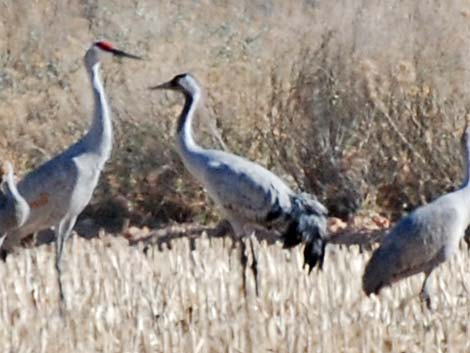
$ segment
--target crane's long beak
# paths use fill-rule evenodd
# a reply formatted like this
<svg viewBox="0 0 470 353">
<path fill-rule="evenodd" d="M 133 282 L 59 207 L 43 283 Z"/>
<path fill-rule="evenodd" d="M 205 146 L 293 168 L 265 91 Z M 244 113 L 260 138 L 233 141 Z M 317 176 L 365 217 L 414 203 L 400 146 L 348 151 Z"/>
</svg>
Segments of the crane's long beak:
<svg viewBox="0 0 470 353">
<path fill-rule="evenodd" d="M 173 90 L 175 88 L 172 82 L 173 81 L 169 81 L 167 82 L 166 82 L 156 86 L 149 87 L 150 90 L 157 90 L 168 89 Z"/>
<path fill-rule="evenodd" d="M 119 57 L 123 57 L 138 60 L 144 60 L 140 57 L 132 54 L 130 54 L 118 49 L 111 49 L 110 52 L 114 55 Z"/>
</svg>

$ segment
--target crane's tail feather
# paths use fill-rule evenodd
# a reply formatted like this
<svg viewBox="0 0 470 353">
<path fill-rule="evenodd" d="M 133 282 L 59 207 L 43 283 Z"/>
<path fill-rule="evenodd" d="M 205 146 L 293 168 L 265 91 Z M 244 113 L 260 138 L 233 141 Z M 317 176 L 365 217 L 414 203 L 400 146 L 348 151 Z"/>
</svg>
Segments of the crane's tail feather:
<svg viewBox="0 0 470 353">
<path fill-rule="evenodd" d="M 328 241 L 326 216 L 327 212 L 326 208 L 311 195 L 303 193 L 295 196 L 293 203 L 294 204 L 292 217 L 293 219 L 290 223 L 287 229 L 282 236 L 284 248 L 289 248 L 297 245 L 303 242 L 305 243 L 304 254 L 304 266 L 308 266 L 310 274 L 313 268 L 317 266 L 322 270 L 326 245 Z"/>
<path fill-rule="evenodd" d="M 306 243 L 304 250 L 304 267 L 307 266 L 309 267 L 309 275 L 318 262 L 318 268 L 322 271 L 323 265 L 326 245 L 327 243 L 324 239 L 318 238 L 314 242 Z"/>
<path fill-rule="evenodd" d="M 286 248 L 290 248 L 294 247 L 298 245 L 302 242 L 302 237 L 298 230 L 298 223 L 296 220 L 292 220 L 284 233 L 281 238 L 283 239 L 283 247 Z"/>
<path fill-rule="evenodd" d="M 318 266 L 321 271 L 323 265 L 325 250 L 328 239 L 326 227 L 326 218 L 324 215 L 308 214 L 304 214 L 300 216 L 298 228 L 298 232 L 302 235 L 302 239 L 305 243 L 304 254 L 304 266 L 308 266 L 309 274 L 318 263 Z"/>
</svg>

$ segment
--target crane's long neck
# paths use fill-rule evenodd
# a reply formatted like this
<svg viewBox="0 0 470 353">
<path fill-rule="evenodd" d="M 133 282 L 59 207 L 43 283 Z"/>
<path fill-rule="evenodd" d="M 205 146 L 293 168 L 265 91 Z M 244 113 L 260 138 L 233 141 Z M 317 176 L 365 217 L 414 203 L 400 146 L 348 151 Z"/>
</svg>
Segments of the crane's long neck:
<svg viewBox="0 0 470 353">
<path fill-rule="evenodd" d="M 112 140 L 113 136 L 110 112 L 106 97 L 99 73 L 100 64 L 96 63 L 89 71 L 90 78 L 94 99 L 94 110 L 92 124 L 84 140 L 87 149 L 96 153 L 104 162 L 109 158 L 112 147 Z"/>
<path fill-rule="evenodd" d="M 10 173 L 7 179 L 8 191 L 7 193 L 12 203 L 13 210 L 14 214 L 14 221 L 18 227 L 22 225 L 26 220 L 30 213 L 30 208 L 27 202 L 19 192 L 15 183 L 13 173 Z"/>
<path fill-rule="evenodd" d="M 466 217 L 466 226 L 470 225 L 470 129 L 466 128 L 462 137 L 464 164 L 464 174 L 465 176 L 462 184 L 460 189 L 455 192 L 462 197 L 462 204 L 459 206 L 465 211 Z"/>
<path fill-rule="evenodd" d="M 13 175 L 12 173 L 7 173 L 6 180 L 2 186 L 3 190 L 1 194 L 2 203 L 2 207 L 0 210 L 0 232 L 10 228 L 15 228 L 23 225 L 29 215 L 30 211 L 29 205 L 19 192 L 16 186 Z"/>
<path fill-rule="evenodd" d="M 465 132 L 463 137 L 464 151 L 463 155 L 464 157 L 464 175 L 465 175 L 461 188 L 469 190 L 469 195 L 470 193 L 470 129 L 467 128 Z"/>
<path fill-rule="evenodd" d="M 194 141 L 192 126 L 196 108 L 200 97 L 199 91 L 194 94 L 185 94 L 185 103 L 181 114 L 178 121 L 177 132 L 177 143 L 178 151 L 185 162 L 191 164 L 192 160 L 194 159 L 194 155 L 203 149 Z"/>
</svg>

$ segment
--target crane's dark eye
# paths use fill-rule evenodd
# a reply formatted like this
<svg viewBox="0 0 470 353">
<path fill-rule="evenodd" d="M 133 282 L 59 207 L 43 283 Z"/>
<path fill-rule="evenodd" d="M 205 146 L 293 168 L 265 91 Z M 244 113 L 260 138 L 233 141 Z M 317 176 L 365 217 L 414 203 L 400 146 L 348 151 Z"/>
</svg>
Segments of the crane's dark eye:
<svg viewBox="0 0 470 353">
<path fill-rule="evenodd" d="M 183 74 L 176 75 L 173 80 L 174 81 L 177 83 L 179 83 L 179 81 L 187 77 L 188 74 L 187 73 L 183 73 Z"/>
</svg>

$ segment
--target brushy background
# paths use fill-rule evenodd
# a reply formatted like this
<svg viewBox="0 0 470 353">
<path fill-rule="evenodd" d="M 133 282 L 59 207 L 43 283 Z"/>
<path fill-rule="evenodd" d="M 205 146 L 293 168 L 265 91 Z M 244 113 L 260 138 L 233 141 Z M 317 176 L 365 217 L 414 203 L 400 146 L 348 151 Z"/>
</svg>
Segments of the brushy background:
<svg viewBox="0 0 470 353">
<path fill-rule="evenodd" d="M 362 0 L 341 1 L 199 0 L 161 1 L 142 0 L 0 1 L 0 158 L 13 160 L 19 177 L 76 141 L 88 129 L 93 103 L 82 59 L 86 49 L 97 39 L 107 39 L 122 49 L 145 57 L 145 62 L 103 59 L 102 71 L 115 125 L 115 148 L 91 204 L 82 216 L 118 235 L 128 220 L 135 229 L 158 228 L 174 222 L 212 223 L 219 218 L 203 190 L 184 169 L 174 149 L 174 129 L 183 98 L 173 93 L 151 92 L 146 88 L 165 81 L 182 72 L 192 72 L 206 91 L 195 128 L 200 144 L 229 150 L 253 159 L 278 173 L 294 187 L 317 194 L 334 215 L 346 218 L 353 213 L 377 212 L 392 219 L 458 185 L 462 177 L 459 141 L 466 115 L 470 114 L 469 87 L 470 2 L 466 1 L 384 1 Z M 370 254 L 329 245 L 324 270 L 308 275 L 302 268 L 302 248 L 289 251 L 254 240 L 260 274 L 260 296 L 254 294 L 254 279 L 249 273 L 247 292 L 243 292 L 239 255 L 228 239 L 175 240 L 169 249 L 130 247 L 126 239 L 101 232 L 98 238 L 87 240 L 76 236 L 66 243 L 63 278 L 68 306 L 65 317 L 60 317 L 52 245 L 20 249 L 0 265 L 0 350 L 6 352 L 444 352 L 470 352 L 469 256 L 463 249 L 433 274 L 431 284 L 435 311 L 425 310 L 417 298 L 423 276 L 409 278 L 369 299 L 361 292 L 361 275 Z"/>
<path fill-rule="evenodd" d="M 148 91 L 147 87 L 169 79 L 179 72 L 193 72 L 205 90 L 205 99 L 199 114 L 198 137 L 203 145 L 227 149 L 255 160 L 279 173 L 294 187 L 317 194 L 329 207 L 332 215 L 346 217 L 353 212 L 375 210 L 393 218 L 457 186 L 461 178 L 461 160 L 458 140 L 469 105 L 469 77 L 470 7 L 466 1 L 452 1 L 444 5 L 437 1 L 419 2 L 410 0 L 390 3 L 371 1 L 330 2 L 324 1 L 182 1 L 175 2 L 125 1 L 37 1 L 32 4 L 22 1 L 1 2 L 0 48 L 0 156 L 14 160 L 20 176 L 78 139 L 88 126 L 92 110 L 90 89 L 82 59 L 85 50 L 95 39 L 108 39 L 123 49 L 146 57 L 144 63 L 105 59 L 103 65 L 105 85 L 112 109 L 116 134 L 114 150 L 92 204 L 85 213 L 105 224 L 128 218 L 134 224 L 154 227 L 173 221 L 209 221 L 217 218 L 203 191 L 184 170 L 173 147 L 174 127 L 182 102 L 178 95 Z"/>
</svg>

